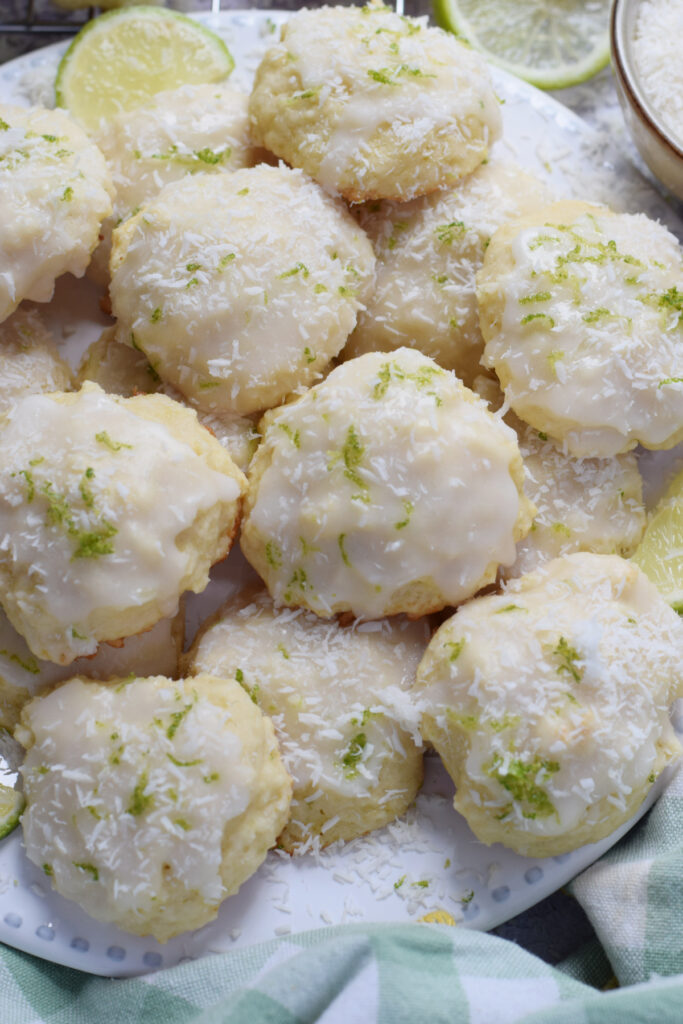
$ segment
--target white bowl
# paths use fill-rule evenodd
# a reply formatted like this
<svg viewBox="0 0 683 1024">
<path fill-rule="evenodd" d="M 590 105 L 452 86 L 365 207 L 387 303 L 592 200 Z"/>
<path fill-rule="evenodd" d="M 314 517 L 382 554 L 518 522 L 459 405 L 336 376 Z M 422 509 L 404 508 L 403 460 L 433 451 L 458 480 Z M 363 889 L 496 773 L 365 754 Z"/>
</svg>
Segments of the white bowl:
<svg viewBox="0 0 683 1024">
<path fill-rule="evenodd" d="M 674 195 L 683 201 L 683 145 L 674 139 L 670 130 L 665 125 L 657 109 L 646 96 L 640 84 L 633 53 L 633 38 L 640 0 L 614 0 L 611 13 L 610 36 L 612 60 L 619 99 L 627 126 L 642 157 L 652 172 Z"/>
</svg>

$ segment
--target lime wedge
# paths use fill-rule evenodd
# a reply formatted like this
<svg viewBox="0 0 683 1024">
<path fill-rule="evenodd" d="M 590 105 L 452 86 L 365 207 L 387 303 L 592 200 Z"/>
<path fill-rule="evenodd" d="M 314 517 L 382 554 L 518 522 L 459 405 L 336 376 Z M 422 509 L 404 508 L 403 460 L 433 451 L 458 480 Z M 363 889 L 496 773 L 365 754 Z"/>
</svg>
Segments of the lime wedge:
<svg viewBox="0 0 683 1024">
<path fill-rule="evenodd" d="M 611 0 L 434 0 L 434 13 L 438 24 L 463 38 L 489 60 L 521 78 L 543 89 L 563 88 L 589 79 L 606 65 L 609 59 L 608 17 Z"/>
<path fill-rule="evenodd" d="M 18 824 L 25 805 L 25 801 L 22 793 L 8 786 L 0 784 L 0 839 L 2 839 L 15 829 Z"/>
<path fill-rule="evenodd" d="M 657 586 L 664 597 L 679 614 L 683 614 L 683 470 L 676 477 L 655 510 L 641 542 L 632 558 L 646 574 Z"/>
<path fill-rule="evenodd" d="M 106 13 L 89 22 L 74 39 L 60 63 L 55 86 L 57 106 L 64 107 L 88 130 L 96 129 L 100 120 L 142 104 L 158 92 L 190 84 L 218 82 L 226 78 L 234 68 L 234 61 L 224 42 L 216 35 L 194 20 L 176 12 L 162 8 L 143 6 L 123 8 Z"/>
</svg>

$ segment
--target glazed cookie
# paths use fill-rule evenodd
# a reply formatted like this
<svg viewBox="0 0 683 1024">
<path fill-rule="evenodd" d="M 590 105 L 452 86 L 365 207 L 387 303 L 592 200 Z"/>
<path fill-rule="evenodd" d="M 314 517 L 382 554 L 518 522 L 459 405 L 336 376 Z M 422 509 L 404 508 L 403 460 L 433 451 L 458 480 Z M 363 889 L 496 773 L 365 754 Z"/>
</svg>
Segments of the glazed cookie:
<svg viewBox="0 0 683 1024">
<path fill-rule="evenodd" d="M 15 401 L 27 394 L 32 393 L 70 390 L 72 382 L 71 370 L 62 358 L 51 335 L 37 311 L 27 307 L 18 310 L 0 325 L 0 415 L 8 411 Z"/>
<path fill-rule="evenodd" d="M 103 156 L 81 129 L 62 111 L 0 105 L 0 187 L 3 227 L 0 243 L 0 321 L 6 319 L 25 298 L 43 302 L 52 297 L 56 278 L 67 272 L 82 277 L 97 241 L 101 223 L 112 211 L 113 188 Z"/>
<path fill-rule="evenodd" d="M 58 683 L 77 675 L 91 679 L 103 680 L 118 677 L 163 675 L 172 678 L 177 677 L 184 635 L 184 609 L 181 601 L 181 609 L 175 617 L 161 620 L 149 630 L 130 637 L 115 646 L 104 643 L 99 646 L 96 654 L 77 659 L 67 666 L 37 659 L 31 652 L 23 637 L 14 630 L 4 613 L 0 609 L 0 727 L 11 731 L 18 722 L 22 708 L 32 698 L 45 692 Z"/>
<path fill-rule="evenodd" d="M 676 239 L 661 225 L 642 215 L 614 214 L 606 208 L 565 200 L 500 228 L 490 243 L 478 281 L 481 327 L 486 343 L 483 363 L 496 371 L 512 408 L 523 420 L 563 444 L 572 455 L 607 456 L 630 450 L 639 443 L 648 448 L 671 448 L 683 439 L 683 361 L 681 357 L 683 259 Z"/>
<path fill-rule="evenodd" d="M 509 584 L 504 594 L 476 599 L 463 607 L 437 631 L 419 668 L 416 695 L 424 709 L 422 734 L 435 745 L 457 787 L 454 802 L 478 838 L 486 843 L 500 842 L 527 856 L 554 856 L 606 837 L 634 814 L 661 770 L 682 752 L 669 721 L 669 704 L 683 693 L 683 623 L 637 566 L 616 556 L 579 553 L 550 561 L 541 569 Z"/>
<path fill-rule="evenodd" d="M 0 476 L 0 597 L 11 623 L 25 638 L 34 656 L 67 665 L 77 657 L 95 652 L 99 641 L 113 641 L 139 632 L 177 611 L 180 596 L 187 588 L 199 592 L 207 586 L 209 566 L 226 555 L 237 527 L 244 478 L 220 444 L 198 423 L 193 412 L 161 395 L 122 399 L 107 395 L 95 384 L 87 384 L 77 393 L 28 396 L 17 403 L 0 422 L 0 443 L 4 456 Z"/>
<path fill-rule="evenodd" d="M 485 160 L 489 145 L 502 131 L 499 107 L 484 60 L 452 35 L 415 19 L 405 18 L 384 7 L 305 9 L 291 16 L 282 29 L 280 42 L 267 51 L 258 69 L 249 105 L 255 140 L 291 164 L 300 167 L 327 188 L 353 202 L 379 198 L 406 200 L 455 183 Z"/>
<path fill-rule="evenodd" d="M 513 163 L 495 156 L 454 189 L 442 190 L 408 203 L 376 202 L 363 204 L 353 212 L 372 241 L 377 260 L 375 289 L 344 350 L 345 359 L 371 351 L 391 351 L 403 346 L 417 348 L 445 368 L 453 370 L 469 387 L 480 368 L 479 361 L 483 351 L 476 294 L 476 277 L 492 234 L 504 221 L 520 216 L 548 200 L 547 188 Z"/>
<path fill-rule="evenodd" d="M 229 600 L 201 631 L 187 657 L 188 673 L 203 672 L 240 682 L 260 709 L 273 720 L 284 763 L 294 782 L 291 818 L 279 841 L 290 852 L 303 852 L 317 836 L 324 846 L 340 839 L 348 840 L 382 826 L 404 812 L 415 797 L 422 779 L 422 752 L 399 721 L 411 703 L 407 694 L 430 635 L 427 625 L 399 619 L 341 627 L 336 620 L 325 622 L 305 610 L 276 609 L 264 589 L 252 587 Z"/>
<path fill-rule="evenodd" d="M 141 348 L 161 377 L 206 412 L 247 414 L 276 405 L 298 386 L 311 384 L 342 348 L 373 282 L 374 259 L 371 244 L 340 201 L 334 200 L 299 171 L 263 166 L 228 174 L 195 176 L 167 186 L 142 211 L 119 227 L 113 236 L 111 297 L 119 341 Z"/>
<path fill-rule="evenodd" d="M 176 934 L 197 928 L 216 917 L 220 903 L 257 870 L 287 819 L 292 784 L 280 761 L 272 726 L 238 685 L 204 675 L 176 683 L 162 677 L 99 683 L 76 678 L 26 706 L 16 736 L 28 750 L 22 770 L 27 806 L 22 818 L 25 854 L 46 873 L 57 893 L 76 901 L 92 916 L 139 935 L 152 935 L 163 943 Z"/>
<path fill-rule="evenodd" d="M 263 422 L 264 439 L 252 461 L 241 543 L 244 554 L 265 581 L 276 602 L 305 607 L 325 618 L 346 610 L 363 619 L 404 612 L 417 616 L 464 600 L 495 579 L 498 566 L 514 562 L 515 544 L 529 529 L 533 507 L 522 494 L 523 470 L 515 433 L 487 410 L 485 403 L 425 355 L 402 348 L 391 355 L 371 353 L 345 363 L 297 401 L 267 414 Z"/>
<path fill-rule="evenodd" d="M 102 227 L 103 238 L 94 255 L 88 274 L 103 282 L 107 282 L 112 229 L 138 210 L 165 185 L 188 175 L 199 173 L 231 172 L 258 162 L 260 152 L 252 147 L 249 136 L 248 96 L 221 83 L 184 86 L 156 94 L 147 105 L 123 112 L 104 122 L 93 138 L 106 160 L 115 189 L 114 210 Z"/>
<path fill-rule="evenodd" d="M 525 492 L 538 510 L 530 531 L 517 545 L 517 558 L 513 566 L 502 570 L 503 577 L 511 578 L 529 572 L 550 559 L 578 551 L 629 556 L 635 551 L 647 524 L 642 492 L 642 482 L 635 454 L 627 453 L 603 459 L 589 458 L 576 459 L 566 454 L 544 434 L 524 424 L 510 413 L 504 419 L 517 431 L 525 472 Z"/>
</svg>

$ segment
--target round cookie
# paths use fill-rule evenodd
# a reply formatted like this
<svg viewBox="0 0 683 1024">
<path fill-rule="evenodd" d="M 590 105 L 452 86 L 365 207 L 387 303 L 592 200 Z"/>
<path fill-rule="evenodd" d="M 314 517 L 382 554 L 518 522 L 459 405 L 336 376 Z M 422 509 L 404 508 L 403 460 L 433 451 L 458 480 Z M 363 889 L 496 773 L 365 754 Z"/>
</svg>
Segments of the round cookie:
<svg viewBox="0 0 683 1024">
<path fill-rule="evenodd" d="M 45 871 L 57 893 L 76 901 L 92 916 L 139 935 L 152 935 L 163 943 L 176 934 L 197 928 L 216 917 L 220 903 L 257 870 L 286 820 L 292 785 L 280 761 L 272 727 L 238 685 L 204 675 L 176 683 L 163 677 L 116 680 L 103 684 L 76 678 L 26 706 L 16 736 L 28 749 L 22 772 L 27 805 L 22 820 L 25 854 Z"/>
<path fill-rule="evenodd" d="M 390 355 L 371 353 L 343 364 L 297 401 L 267 414 L 262 424 L 263 440 L 252 461 L 241 541 L 243 553 L 265 581 L 277 603 L 305 606 L 324 618 L 346 610 L 363 619 L 404 612 L 417 616 L 464 600 L 495 579 L 498 566 L 514 562 L 515 544 L 529 529 L 533 507 L 522 494 L 523 470 L 515 433 L 488 411 L 485 404 L 452 375 L 415 350 L 401 349 Z"/>
<path fill-rule="evenodd" d="M 26 108 L 0 104 L 0 187 L 3 227 L 0 243 L 0 321 L 6 319 L 25 298 L 44 303 L 52 297 L 55 279 L 66 272 L 82 277 L 97 241 L 101 223 L 112 211 L 113 189 L 103 156 L 81 129 L 63 111 Z"/>
<path fill-rule="evenodd" d="M 502 131 L 499 107 L 484 60 L 452 35 L 414 19 L 405 18 L 384 7 L 305 9 L 291 16 L 282 29 L 280 42 L 266 52 L 257 71 L 249 106 L 255 140 L 292 165 L 302 168 L 320 183 L 353 203 L 378 198 L 405 200 L 456 183 L 485 159 L 490 145 Z"/>
<path fill-rule="evenodd" d="M 479 361 L 483 351 L 476 297 L 476 276 L 493 232 L 505 221 L 528 212 L 549 200 L 545 186 L 511 162 L 495 156 L 455 188 L 432 193 L 408 203 L 384 202 L 366 203 L 353 212 L 373 243 L 377 260 L 375 289 L 343 351 L 344 359 L 373 351 L 391 351 L 403 346 L 417 348 L 445 368 L 453 370 L 469 387 L 481 368 Z"/>
<path fill-rule="evenodd" d="M 67 664 L 79 656 L 95 652 L 99 641 L 114 641 L 149 628 L 160 619 L 176 613 L 181 594 L 188 589 L 200 592 L 207 585 L 209 567 L 227 553 L 237 527 L 245 479 L 220 444 L 198 423 L 194 413 L 160 394 L 124 399 L 104 394 L 95 384 L 87 384 L 76 394 L 31 395 L 17 402 L 0 423 L 0 443 L 4 455 L 0 479 L 0 597 L 5 611 L 36 657 Z"/>
<path fill-rule="evenodd" d="M 423 709 L 422 733 L 436 747 L 456 785 L 454 803 L 479 839 L 486 843 L 500 842 L 527 856 L 555 856 L 609 835 L 634 814 L 661 770 L 682 752 L 669 721 L 669 704 L 683 693 L 683 623 L 637 566 L 616 556 L 579 553 L 550 561 L 538 571 L 511 582 L 502 595 L 480 598 L 466 604 L 436 632 L 419 668 L 416 695 Z"/>
<path fill-rule="evenodd" d="M 529 533 L 517 545 L 517 558 L 513 566 L 502 569 L 502 577 L 509 578 L 532 571 L 547 560 L 578 551 L 619 555 L 626 558 L 633 554 L 644 532 L 647 520 L 642 493 L 642 482 L 635 454 L 627 453 L 604 459 L 570 457 L 549 439 L 508 412 L 505 420 L 517 431 L 525 472 L 525 492 L 538 511 Z"/>
<path fill-rule="evenodd" d="M 404 812 L 415 797 L 422 780 L 422 752 L 400 722 L 410 702 L 406 692 L 413 685 L 418 664 L 429 638 L 428 624 L 396 619 L 343 627 L 335 620 L 326 622 L 303 610 L 276 609 L 264 589 L 251 587 L 229 600 L 201 630 L 186 658 L 187 674 L 198 672 L 237 680 L 274 724 L 284 764 L 293 780 L 293 799 L 290 820 L 278 842 L 291 853 L 304 852 L 316 839 L 324 845 L 340 839 L 348 840 L 389 823 Z"/>
<path fill-rule="evenodd" d="M 371 244 L 340 201 L 334 200 L 299 171 L 263 166 L 229 174 L 197 175 L 167 186 L 136 215 L 120 226 L 113 235 L 111 296 L 118 340 L 143 350 L 157 372 L 199 408 L 209 412 L 246 414 L 276 405 L 298 386 L 311 384 L 342 348 L 373 282 L 374 259 Z"/>
<path fill-rule="evenodd" d="M 16 400 L 30 393 L 70 390 L 72 383 L 71 369 L 61 357 L 54 341 L 37 310 L 25 307 L 18 310 L 0 325 L 0 415 L 6 413 Z"/>
<path fill-rule="evenodd" d="M 258 162 L 260 152 L 252 147 L 249 135 L 248 96 L 222 83 L 190 85 L 156 94 L 147 105 L 123 112 L 104 122 L 93 138 L 106 160 L 115 189 L 113 214 L 102 225 L 102 240 L 94 254 L 88 274 L 103 283 L 109 280 L 108 266 L 113 228 L 139 209 L 165 185 L 188 175 L 199 173 L 231 172 Z"/>
<path fill-rule="evenodd" d="M 683 438 L 683 394 L 681 349 L 683 260 L 677 241 L 664 227 L 642 215 L 615 214 L 605 208 L 574 201 L 562 201 L 502 227 L 494 235 L 477 278 L 482 330 L 486 343 L 483 364 L 496 370 L 507 399 L 519 417 L 563 444 L 573 456 L 608 456 L 633 449 L 639 443 L 648 448 L 671 448 Z"/>
</svg>

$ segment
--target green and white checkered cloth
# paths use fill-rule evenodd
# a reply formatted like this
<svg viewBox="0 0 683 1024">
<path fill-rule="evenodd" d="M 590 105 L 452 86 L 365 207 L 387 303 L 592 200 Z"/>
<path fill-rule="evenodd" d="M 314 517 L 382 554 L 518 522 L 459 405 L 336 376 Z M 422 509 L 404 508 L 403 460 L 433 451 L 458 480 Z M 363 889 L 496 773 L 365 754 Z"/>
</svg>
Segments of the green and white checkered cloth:
<svg viewBox="0 0 683 1024">
<path fill-rule="evenodd" d="M 0 1024 L 132 1024 L 158 1021 L 167 1024 L 398 1024 L 583 1024 L 680 1023 L 683 1015 L 683 774 L 679 773 L 653 810 L 620 844 L 572 883 L 573 892 L 585 909 L 599 938 L 555 968 L 511 942 L 490 935 L 444 926 L 422 924 L 342 926 L 287 937 L 242 950 L 189 963 L 142 978 L 114 980 L 92 977 L 0 946 Z M 621 987 L 601 992 L 613 971 Z"/>
</svg>

